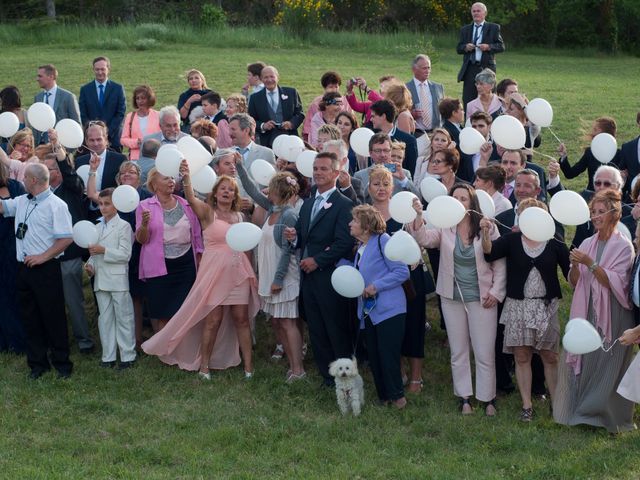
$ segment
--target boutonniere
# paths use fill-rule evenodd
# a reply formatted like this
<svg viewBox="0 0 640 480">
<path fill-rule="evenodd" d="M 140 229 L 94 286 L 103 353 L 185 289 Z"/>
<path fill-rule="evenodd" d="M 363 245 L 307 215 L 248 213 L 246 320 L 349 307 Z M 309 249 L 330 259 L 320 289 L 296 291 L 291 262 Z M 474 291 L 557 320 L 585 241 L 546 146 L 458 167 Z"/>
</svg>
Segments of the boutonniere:
<svg viewBox="0 0 640 480">
<path fill-rule="evenodd" d="M 333 204 L 329 202 L 325 202 L 323 206 L 324 209 L 329 209 L 332 205 Z"/>
<path fill-rule="evenodd" d="M 283 94 L 281 94 L 281 99 L 283 100 L 287 100 L 289 97 L 287 95 Z"/>
</svg>

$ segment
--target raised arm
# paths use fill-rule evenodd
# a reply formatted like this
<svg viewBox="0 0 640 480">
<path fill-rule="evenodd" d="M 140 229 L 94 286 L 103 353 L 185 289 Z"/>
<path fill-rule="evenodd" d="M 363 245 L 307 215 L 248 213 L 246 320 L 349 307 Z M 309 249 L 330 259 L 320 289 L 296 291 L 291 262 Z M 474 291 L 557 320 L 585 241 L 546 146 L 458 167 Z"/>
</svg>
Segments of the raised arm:
<svg viewBox="0 0 640 480">
<path fill-rule="evenodd" d="M 185 197 L 191 207 L 198 218 L 201 224 L 208 222 L 211 209 L 206 203 L 196 197 L 191 184 L 189 168 L 187 160 L 183 159 L 180 166 L 179 172 L 182 178 L 182 184 Z"/>
<path fill-rule="evenodd" d="M 269 210 L 273 206 L 266 196 L 261 192 L 250 178 L 242 161 L 243 157 L 240 153 L 235 152 L 234 157 L 239 177 L 243 187 L 249 196 L 261 207 L 265 210 Z"/>
<path fill-rule="evenodd" d="M 99 156 L 92 152 L 90 157 L 89 164 L 89 171 L 87 183 L 87 197 L 95 203 L 99 202 L 98 201 L 98 194 L 96 186 L 96 175 L 101 161 Z"/>
</svg>

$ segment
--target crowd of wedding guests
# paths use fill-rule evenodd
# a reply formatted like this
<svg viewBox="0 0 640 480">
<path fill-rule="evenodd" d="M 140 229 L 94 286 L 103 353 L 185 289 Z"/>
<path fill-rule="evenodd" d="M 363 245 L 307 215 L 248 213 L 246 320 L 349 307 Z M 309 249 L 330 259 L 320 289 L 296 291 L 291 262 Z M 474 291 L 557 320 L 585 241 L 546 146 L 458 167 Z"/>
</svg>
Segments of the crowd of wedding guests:
<svg viewBox="0 0 640 480">
<path fill-rule="evenodd" d="M 614 433 L 633 429 L 634 401 L 639 401 L 640 368 L 632 367 L 632 344 L 640 338 L 638 264 L 631 240 L 621 233 L 620 223 L 636 238 L 639 160 L 638 138 L 627 142 L 607 166 L 597 161 L 587 146 L 580 160 L 572 165 L 563 144 L 558 148 L 559 158 L 543 168 L 529 150 L 541 144 L 540 129 L 526 118 L 527 99 L 514 79 L 498 79 L 490 68 L 476 73 L 477 98 L 464 105 L 460 99 L 445 96 L 443 86 L 431 80 L 430 57 L 420 54 L 411 61 L 412 77 L 407 83 L 389 74 L 380 78 L 377 91 L 360 75 L 344 82 L 340 74 L 329 70 L 320 79 L 321 91 L 304 110 L 297 89 L 280 85 L 277 67 L 258 62 L 247 65 L 247 84 L 224 99 L 197 69 L 186 72 L 188 87 L 173 104 L 157 109 L 155 92 L 149 84 L 134 87 L 128 114 L 124 87 L 110 79 L 110 59 L 98 56 L 92 63 L 95 78 L 81 88 L 79 98 L 57 84 L 58 71 L 52 64 L 38 67 L 37 80 L 42 90 L 34 100 L 50 104 L 59 120 L 69 117 L 84 126 L 84 145 L 77 150 L 64 149 L 54 128 L 44 133 L 29 127 L 18 88 L 11 86 L 0 91 L 1 112 L 14 112 L 22 125 L 0 150 L 0 311 L 0 349 L 26 354 L 31 378 L 36 379 L 54 367 L 62 378 L 72 375 L 67 317 L 80 353 L 91 354 L 97 346 L 84 307 L 85 301 L 96 301 L 102 367 L 127 369 L 142 352 L 211 381 L 213 371 L 241 365 L 246 379 L 260 374 L 253 357 L 255 338 L 255 322 L 266 318 L 273 328 L 273 359 L 287 357 L 286 383 L 304 380 L 307 340 L 323 385 L 334 385 L 328 366 L 335 359 L 354 355 L 370 370 L 379 402 L 405 408 L 409 396 L 421 393 L 426 331 L 438 316 L 447 335 L 454 395 L 464 416 L 479 408 L 488 416 L 497 415 L 497 395 L 514 392 L 513 373 L 522 402 L 520 421 L 531 421 L 545 400 L 558 423 L 599 425 Z M 591 220 L 577 227 L 570 251 L 560 223 L 553 239 L 542 242 L 525 237 L 517 220 L 531 206 L 547 210 L 548 199 L 563 188 L 558 172 L 571 179 L 586 171 L 584 197 L 589 203 Z M 195 193 L 189 163 L 182 161 L 178 176 L 166 176 L 154 167 L 159 148 L 191 134 L 212 154 L 217 180 L 209 195 Z M 570 318 L 583 317 L 596 327 L 608 349 L 577 356 L 560 350 L 561 328 L 558 309 L 562 295 L 560 275 L 574 288 Z M 435 178 L 467 210 L 461 223 L 443 230 L 427 225 L 419 184 L 426 178 Z M 298 172 L 294 158 L 273 154 L 272 145 L 280 135 L 301 135 L 308 150 L 317 150 L 311 179 Z M 491 140 L 491 123 L 500 115 L 515 116 L 527 130 L 525 150 L 506 150 Z M 384 252 L 391 235 L 404 229 L 429 254 L 412 265 L 388 259 Z M 364 293 L 356 300 L 340 296 L 332 286 L 332 273 L 341 264 L 357 267 L 365 281 Z M 245 254 L 232 249 L 225 239 L 230 227 L 248 221 L 263 229 L 258 247 Z M 391 196 L 401 191 L 415 192 L 416 219 L 405 226 L 390 215 Z M 119 184 L 136 188 L 141 200 L 134 213 L 118 212 L 111 197 Z M 487 140 L 477 155 L 461 152 L 459 135 L 465 120 Z M 73 226 L 83 219 L 97 223 L 98 241 L 84 249 L 72 242 Z M 373 129 L 366 156 L 353 150 L 349 138 L 360 125 Z M 258 158 L 271 163 L 277 172 L 265 186 L 254 181 L 251 166 Z M 586 141 L 601 132 L 616 134 L 616 120 L 606 117 L 596 119 Z M 496 219 L 482 217 L 478 196 L 481 189 L 494 200 Z M 94 298 L 84 298 L 83 274 L 90 275 Z M 439 308 L 426 311 L 426 296 L 436 292 Z M 86 178 L 78 176 L 80 166 L 89 166 Z M 146 322 L 154 334 L 145 339 Z"/>
</svg>

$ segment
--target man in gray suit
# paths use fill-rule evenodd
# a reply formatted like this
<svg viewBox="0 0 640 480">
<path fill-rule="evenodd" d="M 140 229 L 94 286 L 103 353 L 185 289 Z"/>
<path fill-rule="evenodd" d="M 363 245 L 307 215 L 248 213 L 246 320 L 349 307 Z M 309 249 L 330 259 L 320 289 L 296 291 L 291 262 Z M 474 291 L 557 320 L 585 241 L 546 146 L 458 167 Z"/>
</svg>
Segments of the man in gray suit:
<svg viewBox="0 0 640 480">
<path fill-rule="evenodd" d="M 252 117 L 245 113 L 238 113 L 229 118 L 229 133 L 235 150 L 239 152 L 243 157 L 243 164 L 251 176 L 250 169 L 251 163 L 257 159 L 262 159 L 270 163 L 275 166 L 275 155 L 271 149 L 257 144 L 252 139 L 255 132 L 255 122 Z"/>
<path fill-rule="evenodd" d="M 427 55 L 419 54 L 412 60 L 412 70 L 415 78 L 405 84 L 411 93 L 414 107 L 411 113 L 416 121 L 416 129 L 414 134 L 417 138 L 426 133 L 430 133 L 433 129 L 442 126 L 442 121 L 438 107 L 439 102 L 444 96 L 444 89 L 442 84 L 436 83 L 429 80 L 431 69 L 431 60 Z"/>
<path fill-rule="evenodd" d="M 176 144 L 179 139 L 188 135 L 180 130 L 180 114 L 178 110 L 174 105 L 162 107 L 159 113 L 159 123 L 161 131 L 148 135 L 143 138 L 143 142 L 153 139 L 159 141 L 162 145 L 169 144 Z"/>
<path fill-rule="evenodd" d="M 50 105 L 54 110 L 56 117 L 56 122 L 68 118 L 80 123 L 80 114 L 78 102 L 74 94 L 58 86 L 57 83 L 58 72 L 55 66 L 51 64 L 46 64 L 38 67 L 37 80 L 39 86 L 44 90 L 35 95 L 34 102 L 44 102 Z M 46 132 L 42 132 L 33 129 L 35 145 L 48 142 L 48 137 Z"/>
</svg>

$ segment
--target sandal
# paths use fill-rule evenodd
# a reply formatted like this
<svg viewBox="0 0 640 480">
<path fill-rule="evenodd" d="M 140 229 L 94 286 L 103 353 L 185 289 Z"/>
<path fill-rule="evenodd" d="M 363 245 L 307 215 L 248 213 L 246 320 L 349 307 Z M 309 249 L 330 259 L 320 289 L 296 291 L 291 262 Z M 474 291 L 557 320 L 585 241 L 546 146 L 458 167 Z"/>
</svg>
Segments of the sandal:
<svg viewBox="0 0 640 480">
<path fill-rule="evenodd" d="M 406 391 L 409 393 L 417 393 L 421 392 L 423 387 L 424 383 L 422 379 L 418 380 L 412 380 L 407 383 L 408 387 L 407 385 Z"/>
<path fill-rule="evenodd" d="M 485 415 L 488 417 L 492 417 L 496 416 L 497 412 L 496 407 L 496 402 L 495 398 L 490 401 L 485 403 Z"/>
<path fill-rule="evenodd" d="M 464 415 L 469 415 L 473 413 L 473 409 L 470 403 L 469 398 L 460 398 L 460 410 L 463 416 Z"/>
<path fill-rule="evenodd" d="M 523 422 L 531 422 L 533 415 L 533 409 L 531 408 L 522 408 L 520 416 L 520 420 Z"/>
</svg>

